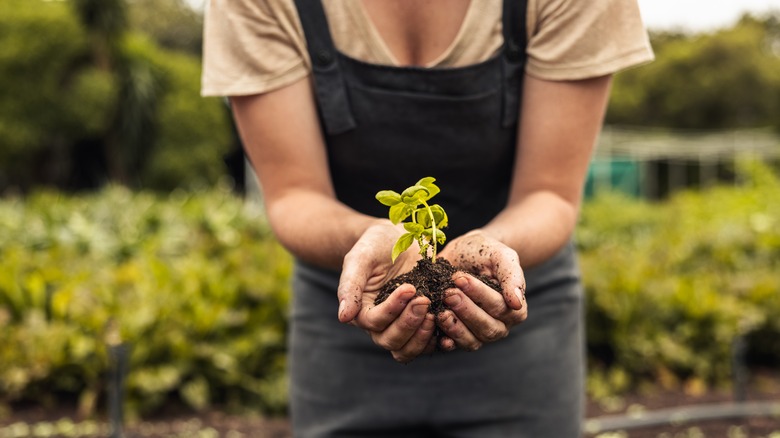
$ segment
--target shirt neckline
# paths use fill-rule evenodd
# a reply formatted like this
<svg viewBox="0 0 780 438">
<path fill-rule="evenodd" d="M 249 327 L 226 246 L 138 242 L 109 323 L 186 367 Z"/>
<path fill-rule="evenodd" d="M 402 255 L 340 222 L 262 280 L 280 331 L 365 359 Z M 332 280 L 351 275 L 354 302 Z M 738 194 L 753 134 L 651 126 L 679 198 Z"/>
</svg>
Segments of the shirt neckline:
<svg viewBox="0 0 780 438">
<path fill-rule="evenodd" d="M 452 55 L 461 44 L 472 25 L 473 20 L 476 1 L 470 0 L 465 14 L 458 31 L 453 39 L 444 51 L 431 60 L 420 65 L 405 65 L 399 62 L 396 56 L 394 55 L 377 29 L 373 21 L 364 7 L 361 0 L 354 0 L 356 12 L 359 16 L 359 21 L 364 28 L 364 31 L 372 41 L 372 46 L 381 51 L 383 56 L 392 66 L 401 67 L 415 67 L 430 68 L 438 66 Z"/>
</svg>

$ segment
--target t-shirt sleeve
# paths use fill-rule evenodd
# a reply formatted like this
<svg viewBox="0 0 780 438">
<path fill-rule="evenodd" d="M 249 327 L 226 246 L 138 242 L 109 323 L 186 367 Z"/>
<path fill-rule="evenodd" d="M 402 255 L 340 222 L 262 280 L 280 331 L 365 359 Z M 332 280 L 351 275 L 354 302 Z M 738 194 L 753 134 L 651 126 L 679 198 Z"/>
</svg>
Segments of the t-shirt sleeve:
<svg viewBox="0 0 780 438">
<path fill-rule="evenodd" d="M 529 7 L 538 9 L 529 11 L 529 31 L 530 35 L 527 49 L 528 57 L 526 71 L 537 78 L 550 80 L 578 80 L 606 75 L 653 60 L 654 56 L 647 32 L 642 21 L 636 0 L 598 0 L 594 1 L 572 0 L 537 0 L 529 2 Z"/>
<path fill-rule="evenodd" d="M 306 76 L 309 72 L 308 57 L 297 14 L 292 1 L 276 0 L 209 0 L 205 10 L 202 76 L 201 81 L 201 94 L 205 96 L 225 96 L 259 94 L 290 84 Z"/>
</svg>

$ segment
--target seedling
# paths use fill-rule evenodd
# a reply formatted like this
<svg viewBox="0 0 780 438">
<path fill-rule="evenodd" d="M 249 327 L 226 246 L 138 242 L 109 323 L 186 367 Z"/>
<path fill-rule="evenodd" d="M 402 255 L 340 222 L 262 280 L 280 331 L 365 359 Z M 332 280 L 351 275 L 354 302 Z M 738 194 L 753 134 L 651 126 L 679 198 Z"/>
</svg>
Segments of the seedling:
<svg viewBox="0 0 780 438">
<path fill-rule="evenodd" d="M 376 194 L 376 200 L 389 207 L 389 218 L 393 224 L 398 224 L 410 218 L 410 222 L 404 222 L 403 226 L 406 231 L 393 246 L 392 253 L 392 261 L 394 262 L 400 254 L 408 249 L 416 239 L 420 248 L 420 253 L 424 258 L 428 258 L 434 263 L 436 262 L 437 244 L 444 244 L 447 236 L 440 230 L 447 226 L 448 219 L 444 210 L 439 204 L 429 205 L 428 201 L 441 191 L 434 183 L 435 177 L 426 177 L 421 179 L 414 185 L 406 189 L 400 194 L 391 190 L 382 190 Z"/>
</svg>

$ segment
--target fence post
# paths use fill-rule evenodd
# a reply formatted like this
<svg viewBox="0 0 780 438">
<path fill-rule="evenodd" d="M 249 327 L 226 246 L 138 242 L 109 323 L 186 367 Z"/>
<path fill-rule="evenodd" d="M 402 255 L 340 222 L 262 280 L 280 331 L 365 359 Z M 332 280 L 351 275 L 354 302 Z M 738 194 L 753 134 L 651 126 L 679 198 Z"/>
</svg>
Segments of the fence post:
<svg viewBox="0 0 780 438">
<path fill-rule="evenodd" d="M 731 356 L 732 368 L 733 396 L 735 402 L 742 402 L 746 401 L 746 396 L 748 375 L 748 371 L 746 363 L 746 353 L 747 347 L 744 335 L 737 335 L 732 342 Z"/>
<path fill-rule="evenodd" d="M 123 433 L 124 386 L 124 380 L 127 373 L 129 360 L 129 346 L 122 342 L 121 336 L 119 330 L 114 321 L 109 322 L 105 340 L 108 348 L 109 364 L 108 400 L 110 431 L 109 438 L 123 438 Z"/>
</svg>

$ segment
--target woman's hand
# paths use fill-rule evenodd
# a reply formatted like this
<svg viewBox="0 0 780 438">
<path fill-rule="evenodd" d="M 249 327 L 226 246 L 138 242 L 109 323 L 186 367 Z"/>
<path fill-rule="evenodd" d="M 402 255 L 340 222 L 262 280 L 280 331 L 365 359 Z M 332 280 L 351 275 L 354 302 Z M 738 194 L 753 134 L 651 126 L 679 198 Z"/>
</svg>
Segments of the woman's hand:
<svg viewBox="0 0 780 438">
<path fill-rule="evenodd" d="M 403 363 L 409 362 L 421 354 L 435 350 L 435 341 L 434 336 L 435 323 L 433 315 L 428 313 L 430 300 L 423 296 L 416 296 L 415 288 L 408 284 L 403 284 L 390 294 L 387 299 L 378 305 L 373 304 L 380 289 L 386 281 L 402 273 L 410 271 L 420 257 L 415 251 L 407 251 L 400 255 L 393 264 L 390 257 L 392 246 L 403 232 L 402 228 L 394 226 L 388 221 L 380 221 L 368 228 L 351 250 L 345 255 L 338 291 L 340 303 L 338 317 L 341 322 L 352 324 L 365 330 L 376 344 L 390 351 L 396 360 Z"/>
<path fill-rule="evenodd" d="M 441 329 L 450 339 L 445 341 L 454 343 L 457 347 L 467 350 L 477 350 L 482 344 L 496 341 L 507 336 L 510 328 L 524 321 L 527 317 L 527 304 L 525 298 L 525 281 L 516 251 L 510 248 L 479 230 L 475 230 L 454 240 L 442 251 L 441 256 L 447 259 L 459 269 L 496 279 L 501 285 L 501 294 L 474 276 L 460 272 L 454 274 L 453 278 L 456 288 L 449 290 L 445 301 L 449 309 L 438 315 L 437 323 Z"/>
</svg>

